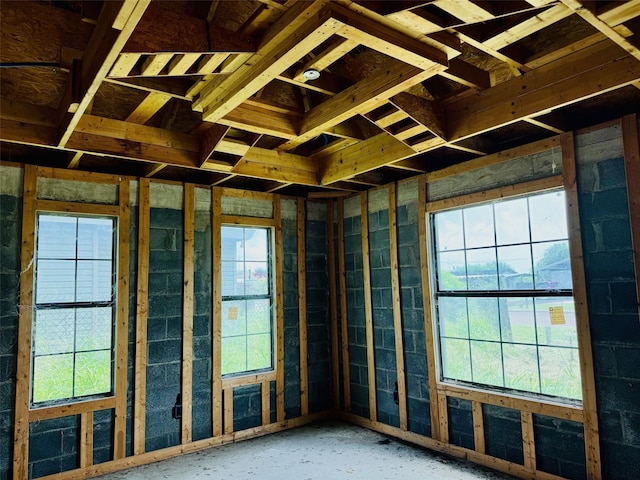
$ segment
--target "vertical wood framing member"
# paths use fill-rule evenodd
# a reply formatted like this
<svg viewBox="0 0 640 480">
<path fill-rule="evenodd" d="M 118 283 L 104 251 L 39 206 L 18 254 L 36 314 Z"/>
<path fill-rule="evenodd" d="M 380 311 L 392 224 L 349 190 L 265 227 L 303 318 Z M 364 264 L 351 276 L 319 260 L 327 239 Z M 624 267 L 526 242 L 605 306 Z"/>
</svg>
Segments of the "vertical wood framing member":
<svg viewBox="0 0 640 480">
<path fill-rule="evenodd" d="M 397 201 L 396 184 L 394 183 L 389 186 L 389 224 L 390 246 L 390 259 L 393 309 L 394 327 L 395 347 L 396 359 L 400 425 L 401 430 L 406 431 L 408 427 L 406 382 L 404 358 L 404 341 L 403 336 L 402 313 L 400 301 L 399 263 L 398 256 L 397 219 Z"/>
<path fill-rule="evenodd" d="M 270 397 L 270 381 L 263 381 L 261 384 L 261 406 L 262 426 L 267 425 L 271 423 L 271 411 L 270 404 L 271 406 Z"/>
<path fill-rule="evenodd" d="M 150 183 L 148 179 L 140 179 L 138 191 L 138 235 L 137 258 L 137 296 L 135 354 L 134 393 L 134 419 L 133 445 L 134 455 L 145 453 L 146 393 L 146 371 L 148 296 L 149 250 L 150 214 Z"/>
<path fill-rule="evenodd" d="M 37 187 L 37 167 L 30 165 L 24 165 L 21 245 L 20 286 L 18 332 L 18 345 L 16 371 L 15 402 L 14 444 L 13 457 L 13 480 L 20 480 L 28 478 L 29 423 L 30 364 L 31 360 L 34 269 L 33 260 L 35 256 L 35 234 Z"/>
<path fill-rule="evenodd" d="M 93 465 L 93 411 L 85 412 L 80 414 L 80 434 L 81 438 L 80 445 L 80 468 L 88 467 Z"/>
<path fill-rule="evenodd" d="M 421 175 L 418 179 L 418 206 L 419 244 L 424 322 L 425 322 L 425 331 L 429 387 L 430 411 L 432 438 L 443 441 L 448 437 L 447 431 L 441 432 L 440 427 L 442 414 L 446 423 L 447 412 L 445 399 L 444 412 L 439 412 L 441 404 L 437 392 L 437 379 L 435 345 L 431 299 L 431 286 L 427 245 L 428 240 L 427 235 L 426 197 L 427 179 L 426 175 Z"/>
<path fill-rule="evenodd" d="M 595 381 L 587 299 L 578 205 L 576 162 L 573 133 L 562 134 L 560 139 L 563 165 L 563 179 L 567 204 L 567 220 L 569 232 L 569 246 L 571 258 L 571 265 L 579 356 L 582 380 L 582 397 L 584 416 L 584 428 L 587 474 L 588 480 L 599 480 L 601 476 L 601 467 L 596 397 Z"/>
<path fill-rule="evenodd" d="M 472 403 L 472 413 L 474 433 L 474 443 L 476 452 L 484 454 L 486 449 L 485 446 L 485 437 L 483 415 L 482 403 L 474 400 Z"/>
<path fill-rule="evenodd" d="M 194 230 L 195 216 L 195 189 L 193 184 L 187 183 L 184 187 L 184 242 L 183 253 L 184 257 L 183 282 L 183 306 L 182 375 L 181 399 L 182 403 L 181 428 L 181 444 L 187 444 L 192 442 L 192 416 L 193 352 L 193 327 L 194 305 L 194 240 L 195 234 Z"/>
<path fill-rule="evenodd" d="M 375 368 L 375 355 L 372 300 L 370 263 L 369 240 L 368 209 L 368 193 L 365 191 L 360 194 L 361 204 L 361 236 L 363 260 L 363 285 L 365 316 L 367 362 L 369 402 L 369 416 L 372 422 L 377 422 L 377 398 Z"/>
<path fill-rule="evenodd" d="M 285 417 L 284 388 L 285 384 L 284 369 L 284 317 L 283 294 L 283 245 L 281 223 L 281 199 L 280 195 L 274 195 L 273 202 L 273 212 L 275 227 L 275 265 L 276 287 L 276 394 L 276 414 L 278 422 L 284 421 Z"/>
<path fill-rule="evenodd" d="M 534 434 L 533 416 L 531 412 L 521 411 L 521 424 L 523 448 L 524 466 L 532 470 L 536 471 L 536 458 Z"/>
<path fill-rule="evenodd" d="M 640 151 L 638 135 L 638 123 L 636 113 L 623 117 L 622 122 L 622 132 L 624 155 L 625 173 L 629 206 L 630 222 L 636 283 L 636 291 L 640 314 Z"/>
<path fill-rule="evenodd" d="M 119 211 L 118 274 L 117 307 L 115 395 L 116 399 L 113 451 L 114 461 L 125 457 L 126 445 L 127 385 L 128 329 L 129 299 L 129 255 L 130 233 L 130 184 L 128 179 L 121 179 L 119 186 Z"/>
<path fill-rule="evenodd" d="M 337 298 L 335 258 L 334 223 L 334 203 L 332 199 L 327 202 L 328 265 L 329 283 L 331 339 L 332 381 L 332 396 L 334 409 L 338 410 L 340 406 L 339 363 L 339 348 L 338 325 Z"/>
<path fill-rule="evenodd" d="M 222 397 L 223 393 L 222 386 L 221 364 L 222 360 L 221 353 L 221 328 L 222 316 L 221 305 L 222 291 L 221 282 L 222 278 L 221 271 L 221 241 L 222 191 L 218 186 L 212 189 L 212 211 L 213 275 L 213 304 L 212 327 L 212 419 L 213 437 L 222 435 Z"/>
<path fill-rule="evenodd" d="M 345 412 L 350 414 L 351 408 L 350 385 L 350 369 L 348 339 L 348 323 L 346 287 L 345 253 L 344 238 L 344 199 L 339 197 L 338 202 L 337 234 L 338 238 L 338 260 L 340 292 L 341 292 L 340 298 L 341 302 L 340 307 L 340 313 L 342 341 L 342 354 L 344 405 Z"/>
<path fill-rule="evenodd" d="M 447 396 L 443 393 L 437 393 L 437 400 L 439 416 L 438 424 L 439 424 L 440 441 L 445 443 L 449 443 L 448 411 Z"/>
<path fill-rule="evenodd" d="M 223 393 L 224 399 L 224 433 L 233 433 L 233 388 L 234 387 L 230 386 L 224 389 Z"/>
<path fill-rule="evenodd" d="M 297 252 L 298 286 L 298 304 L 299 326 L 300 381 L 301 403 L 301 414 L 304 416 L 309 414 L 308 369 L 307 342 L 306 279 L 306 271 L 305 266 L 306 252 L 305 237 L 306 239 L 305 212 L 305 200 L 302 198 L 297 198 L 296 202 L 297 210 Z"/>
</svg>

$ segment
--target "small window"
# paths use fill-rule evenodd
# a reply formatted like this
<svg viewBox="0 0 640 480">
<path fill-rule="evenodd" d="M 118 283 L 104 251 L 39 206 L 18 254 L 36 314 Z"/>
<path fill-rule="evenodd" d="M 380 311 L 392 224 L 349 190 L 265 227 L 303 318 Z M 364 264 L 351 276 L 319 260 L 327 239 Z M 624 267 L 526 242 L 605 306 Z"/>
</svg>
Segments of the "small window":
<svg viewBox="0 0 640 480">
<path fill-rule="evenodd" d="M 222 273 L 222 374 L 226 375 L 273 369 L 273 293 L 271 267 L 271 230 L 267 228 L 224 226 L 221 233 L 222 241 L 221 269 Z"/>
<path fill-rule="evenodd" d="M 431 214 L 432 245 L 436 263 L 435 280 L 435 308 L 437 316 L 441 379 L 576 400 L 581 400 L 581 383 L 567 226 L 565 196 L 563 191 L 553 191 Z"/>
<path fill-rule="evenodd" d="M 37 235 L 33 327 L 31 404 L 36 406 L 45 404 L 84 399 L 91 396 L 107 395 L 113 393 L 113 384 L 115 296 L 116 289 L 114 253 L 116 222 L 113 218 L 59 215 L 40 213 L 37 218 Z"/>
</svg>

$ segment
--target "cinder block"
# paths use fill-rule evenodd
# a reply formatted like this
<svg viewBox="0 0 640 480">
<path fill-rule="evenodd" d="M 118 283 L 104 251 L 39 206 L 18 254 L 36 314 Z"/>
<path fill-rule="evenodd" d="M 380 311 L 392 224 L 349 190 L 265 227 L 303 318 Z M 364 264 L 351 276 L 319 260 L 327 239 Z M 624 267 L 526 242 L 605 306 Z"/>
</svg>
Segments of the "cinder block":
<svg viewBox="0 0 640 480">
<path fill-rule="evenodd" d="M 625 378 L 637 380 L 640 380 L 640 346 L 631 346 L 627 347 L 621 346 L 617 346 L 615 349 L 615 357 L 619 378 Z M 640 392 L 636 395 L 640 402 Z"/>
<path fill-rule="evenodd" d="M 628 217 L 628 205 L 626 189 L 618 188 L 615 189 L 595 192 L 587 191 L 583 191 L 579 196 L 579 205 L 581 221 L 582 224 L 587 224 L 592 221 L 599 220 L 605 220 L 614 217 Z"/>
<path fill-rule="evenodd" d="M 588 286 L 588 302 L 590 313 L 605 314 L 611 313 L 611 295 L 609 289 L 609 282 L 598 281 L 600 282 L 591 282 Z"/>
<path fill-rule="evenodd" d="M 617 375 L 616 360 L 616 354 L 615 352 L 617 348 L 607 344 L 595 343 L 592 349 L 594 368 L 596 376 L 601 376 L 616 377 Z"/>
<path fill-rule="evenodd" d="M 612 188 L 625 187 L 626 183 L 624 159 L 621 157 L 599 161 L 597 166 L 599 177 L 599 186 L 601 190 L 611 189 Z"/>
<path fill-rule="evenodd" d="M 605 281 L 620 280 L 629 280 L 634 279 L 633 254 L 630 249 L 625 251 L 611 251 L 594 253 L 587 256 L 585 264 L 586 274 L 588 282 L 601 280 Z"/>
<path fill-rule="evenodd" d="M 403 225 L 398 227 L 398 240 L 400 245 L 418 245 L 419 237 L 419 231 L 416 224 L 410 224 L 408 225 Z"/>
<path fill-rule="evenodd" d="M 174 340 L 168 340 L 149 342 L 148 345 L 148 364 L 157 364 L 180 360 L 181 356 L 181 341 L 173 339 Z"/>
<path fill-rule="evenodd" d="M 382 230 L 378 230 L 371 232 L 369 236 L 369 241 L 371 248 L 382 249 L 389 249 L 390 243 L 389 232 L 387 228 Z"/>
<path fill-rule="evenodd" d="M 612 282 L 610 285 L 612 309 L 613 313 L 618 314 L 632 314 L 638 312 L 638 303 L 636 285 L 635 281 L 628 281 L 626 282 Z"/>
<path fill-rule="evenodd" d="M 638 321 L 638 315 L 628 314 L 622 314 L 618 315 L 590 315 L 590 325 L 593 342 L 610 343 L 635 344 L 640 344 L 640 325 Z"/>
<path fill-rule="evenodd" d="M 640 447 L 632 446 L 618 443 L 604 442 L 601 444 L 602 474 L 604 479 L 611 480 L 637 480 L 638 476 L 638 466 L 637 459 L 640 458 Z"/>
<path fill-rule="evenodd" d="M 596 390 L 598 401 L 599 409 L 614 411 L 624 411 L 632 413 L 640 413 L 640 380 L 624 379 L 605 377 L 596 378 Z"/>
</svg>

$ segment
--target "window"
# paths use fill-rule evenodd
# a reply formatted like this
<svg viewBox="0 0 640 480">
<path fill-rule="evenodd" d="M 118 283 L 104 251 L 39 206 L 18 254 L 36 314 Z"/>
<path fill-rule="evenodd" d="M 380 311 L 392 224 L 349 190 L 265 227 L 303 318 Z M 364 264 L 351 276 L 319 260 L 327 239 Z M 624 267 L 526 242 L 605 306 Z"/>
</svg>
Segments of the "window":
<svg viewBox="0 0 640 480">
<path fill-rule="evenodd" d="M 222 279 L 222 375 L 236 374 L 273 368 L 273 292 L 270 260 L 271 244 L 271 231 L 267 228 L 224 226 L 221 233 L 222 241 L 222 257 L 221 261 Z"/>
<path fill-rule="evenodd" d="M 115 270 L 114 253 L 116 222 L 114 218 L 60 215 L 39 212 L 37 219 L 37 236 L 35 278 L 35 296 L 33 321 L 31 405 L 81 399 L 95 395 L 112 394 L 113 388 L 115 293 Z"/>
<path fill-rule="evenodd" d="M 552 191 L 544 193 L 433 213 L 430 218 L 433 235 L 432 249 L 436 260 L 435 304 L 439 342 L 441 378 L 445 381 L 458 381 L 575 400 L 581 399 L 581 386 L 564 191 Z"/>
</svg>

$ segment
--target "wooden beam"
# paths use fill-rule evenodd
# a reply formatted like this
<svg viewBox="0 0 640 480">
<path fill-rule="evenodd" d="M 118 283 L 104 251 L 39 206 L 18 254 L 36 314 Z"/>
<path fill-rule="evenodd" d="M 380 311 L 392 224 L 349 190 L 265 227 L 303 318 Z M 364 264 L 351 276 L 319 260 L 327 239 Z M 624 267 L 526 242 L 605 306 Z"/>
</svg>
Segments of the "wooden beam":
<svg viewBox="0 0 640 480">
<path fill-rule="evenodd" d="M 149 272 L 149 252 L 150 214 L 150 183 L 148 179 L 140 179 L 138 189 L 138 226 L 136 308 L 134 367 L 134 406 L 133 429 L 133 451 L 136 456 L 145 452 L 146 413 L 146 383 L 147 349 L 148 292 Z"/>
<path fill-rule="evenodd" d="M 495 18 L 492 12 L 482 7 L 479 2 L 475 2 L 468 0 L 435 0 L 433 3 L 440 8 L 445 11 L 466 23 L 474 23 L 487 21 Z"/>
<path fill-rule="evenodd" d="M 561 145 L 563 168 L 563 177 L 567 206 L 567 221 L 569 233 L 569 249 L 571 257 L 571 271 L 572 275 L 579 357 L 582 381 L 582 401 L 584 416 L 584 437 L 585 443 L 587 476 L 588 480 L 596 480 L 601 478 L 601 463 L 595 378 L 586 289 L 578 203 L 576 160 L 573 133 L 561 135 Z"/>
<path fill-rule="evenodd" d="M 454 141 L 518 121 L 524 118 L 538 115 L 569 104 L 631 84 L 640 78 L 640 62 L 621 51 L 619 47 L 608 42 L 603 42 L 536 69 L 535 73 L 525 74 L 484 91 L 480 94 L 474 94 L 447 105 L 446 114 L 450 141 Z M 510 98 L 512 102 L 505 102 L 504 98 Z"/>
<path fill-rule="evenodd" d="M 284 357 L 284 297 L 283 264 L 284 260 L 283 243 L 281 209 L 281 197 L 277 193 L 273 198 L 273 218 L 275 226 L 275 237 L 274 241 L 275 259 L 275 283 L 276 305 L 275 309 L 276 313 L 276 383 L 276 420 L 281 423 L 285 418 L 285 400 L 284 396 L 285 386 Z"/>
<path fill-rule="evenodd" d="M 344 220 L 344 199 L 340 197 L 337 201 L 337 229 L 338 263 L 339 286 L 341 294 L 340 297 L 340 312 L 341 342 L 343 385 L 342 389 L 343 393 L 344 411 L 348 413 L 351 411 L 350 376 L 349 346 L 348 339 L 348 318 L 347 297 L 344 293 L 347 291 L 346 280 L 345 249 Z"/>
<path fill-rule="evenodd" d="M 343 149 L 322 159 L 324 165 L 321 171 L 320 184 L 325 185 L 347 179 L 413 155 L 416 153 L 413 149 L 386 133 L 382 133 L 349 147 Z"/>
<path fill-rule="evenodd" d="M 194 184 L 188 182 L 184 187 L 184 204 L 183 209 L 184 213 L 183 254 L 183 293 L 182 336 L 181 385 L 182 412 L 181 419 L 181 444 L 188 444 L 192 442 L 193 380 L 193 331 L 195 299 L 194 293 L 195 271 L 195 249 L 194 245 L 195 239 L 195 191 Z"/>
<path fill-rule="evenodd" d="M 59 126 L 60 134 L 59 147 L 65 147 L 76 126 L 91 103 L 100 85 L 113 66 L 123 48 L 149 4 L 151 0 L 124 0 L 124 2 L 105 2 L 96 26 L 83 55 L 82 65 L 80 72 L 80 85 L 81 99 L 73 115 L 66 115 L 73 100 L 71 94 L 66 95 L 59 109 L 59 116 L 62 120 Z M 122 24 L 122 30 L 115 30 L 112 26 L 114 22 Z M 127 15 L 120 15 L 126 11 Z"/>
<path fill-rule="evenodd" d="M 338 321 L 338 310 L 336 280 L 336 243 L 335 239 L 334 200 L 327 200 L 327 224 L 328 250 L 327 259 L 328 263 L 329 283 L 330 319 L 331 353 L 332 392 L 333 408 L 337 411 L 340 407 L 340 393 L 339 348 Z"/>
<path fill-rule="evenodd" d="M 628 200 L 633 253 L 636 282 L 636 294 L 639 301 L 639 312 L 640 310 L 640 149 L 638 135 L 638 122 L 636 113 L 623 117 L 622 122 L 622 133 L 624 153 L 625 173 Z"/>
<path fill-rule="evenodd" d="M 134 110 L 127 118 L 125 122 L 144 124 L 154 116 L 172 97 L 168 94 L 157 92 L 150 92 L 145 98 Z"/>
<path fill-rule="evenodd" d="M 148 56 L 144 62 L 141 68 L 141 76 L 156 76 L 161 74 L 161 73 L 168 64 L 173 57 L 173 53 L 160 53 Z"/>
<path fill-rule="evenodd" d="M 450 60 L 448 68 L 440 73 L 439 75 L 450 80 L 457 82 L 469 87 L 479 89 L 486 89 L 491 87 L 492 82 L 491 73 L 473 65 L 458 58 L 454 58 Z"/>
<path fill-rule="evenodd" d="M 300 363 L 299 369 L 300 379 L 300 391 L 301 415 L 306 416 L 309 412 L 308 358 L 307 343 L 307 318 L 306 273 L 306 247 L 305 243 L 306 237 L 306 227 L 305 200 L 299 196 L 296 200 L 297 249 L 297 263 L 298 297 L 299 347 Z"/>
<path fill-rule="evenodd" d="M 216 149 L 229 130 L 229 127 L 217 124 L 214 124 L 206 130 L 199 136 L 200 144 L 199 160 L 198 165 L 200 168 L 206 162 Z"/>
<path fill-rule="evenodd" d="M 221 262 L 213 260 L 212 321 L 212 433 L 215 438 L 223 434 L 223 416 L 222 405 L 223 399 L 222 376 L 221 335 L 222 313 L 222 279 Z M 212 251 L 213 259 L 221 258 L 222 247 L 221 228 L 222 206 L 222 190 L 218 187 L 212 187 Z"/>
<path fill-rule="evenodd" d="M 444 111 L 438 103 L 431 101 L 403 92 L 391 98 L 391 102 L 397 107 L 403 111 L 419 124 L 423 125 L 440 138 L 446 138 Z"/>
<path fill-rule="evenodd" d="M 217 122 L 221 124 L 260 134 L 264 134 L 280 138 L 291 139 L 297 136 L 301 117 L 300 113 L 277 111 L 266 107 L 255 102 L 250 104 L 245 102 L 234 109 Z"/>
<path fill-rule="evenodd" d="M 359 45 L 357 41 L 341 38 L 333 42 L 323 51 L 317 55 L 313 56 L 311 60 L 307 61 L 303 67 L 298 69 L 292 80 L 299 82 L 305 83 L 308 81 L 304 76 L 304 72 L 310 69 L 314 69 L 321 72 L 348 53 Z"/>
</svg>

